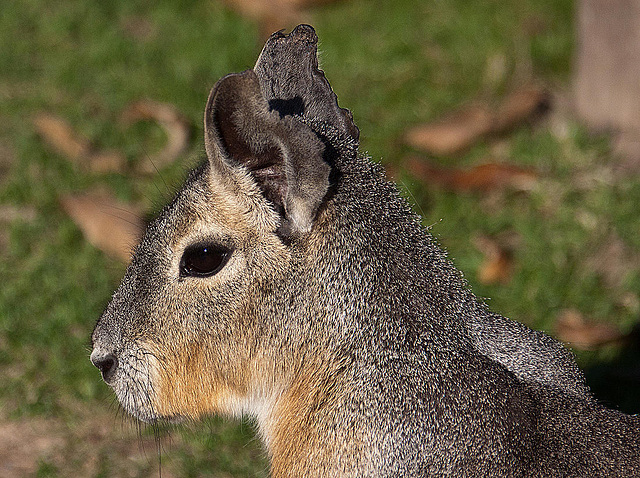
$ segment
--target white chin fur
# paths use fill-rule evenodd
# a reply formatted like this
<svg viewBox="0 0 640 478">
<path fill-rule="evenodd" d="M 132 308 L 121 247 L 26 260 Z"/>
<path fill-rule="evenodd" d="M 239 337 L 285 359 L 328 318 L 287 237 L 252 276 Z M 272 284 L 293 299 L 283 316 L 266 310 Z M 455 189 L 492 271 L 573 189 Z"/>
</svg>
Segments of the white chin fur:
<svg viewBox="0 0 640 478">
<path fill-rule="evenodd" d="M 126 412 L 138 419 L 145 422 L 153 422 L 161 418 L 156 411 L 154 405 L 156 398 L 152 377 L 156 358 L 140 347 L 133 350 L 127 350 L 118 355 L 118 369 L 112 381 L 111 385 L 120 403 Z"/>
</svg>

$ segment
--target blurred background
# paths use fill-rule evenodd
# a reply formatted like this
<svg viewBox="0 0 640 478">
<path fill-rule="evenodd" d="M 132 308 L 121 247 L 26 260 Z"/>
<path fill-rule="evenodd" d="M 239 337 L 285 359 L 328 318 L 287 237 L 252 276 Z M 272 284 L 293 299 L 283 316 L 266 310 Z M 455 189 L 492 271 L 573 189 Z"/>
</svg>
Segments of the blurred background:
<svg viewBox="0 0 640 478">
<path fill-rule="evenodd" d="M 0 476 L 135 477 L 162 476 L 267 476 L 268 465 L 250 423 L 214 418 L 182 427 L 150 429 L 125 417 L 89 359 L 91 329 L 125 270 L 128 251 L 145 222 L 169 200 L 189 169 L 203 159 L 202 116 L 208 92 L 220 76 L 252 67 L 269 32 L 311 22 L 318 32 L 321 64 L 343 107 L 350 108 L 361 131 L 361 150 L 383 164 L 479 295 L 486 298 L 492 309 L 556 336 L 572 348 L 599 400 L 629 413 L 640 413 L 640 358 L 636 328 L 640 318 L 640 142 L 640 5 L 626 0 L 419 0 L 236 0 L 130 1 L 4 0 L 0 9 Z"/>
</svg>

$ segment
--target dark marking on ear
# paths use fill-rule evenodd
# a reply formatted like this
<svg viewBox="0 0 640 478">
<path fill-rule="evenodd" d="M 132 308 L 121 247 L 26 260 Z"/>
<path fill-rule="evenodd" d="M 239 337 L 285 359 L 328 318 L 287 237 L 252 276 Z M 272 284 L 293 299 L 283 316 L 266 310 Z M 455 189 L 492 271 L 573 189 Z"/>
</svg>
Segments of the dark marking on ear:
<svg viewBox="0 0 640 478">
<path fill-rule="evenodd" d="M 269 103 L 270 109 L 277 111 L 282 119 L 284 116 L 299 115 L 303 115 L 305 107 L 303 99 L 299 96 L 297 96 L 289 99 L 284 99 L 278 98 L 270 100 Z"/>
<path fill-rule="evenodd" d="M 318 38 L 312 26 L 302 24 L 296 27 L 290 34 L 286 35 L 282 31 L 274 33 L 267 41 L 254 67 L 264 96 L 272 107 L 283 116 L 290 114 L 302 115 L 313 122 L 320 122 L 334 129 L 342 136 L 357 144 L 359 136 L 359 131 L 353 120 L 351 112 L 338 106 L 337 98 L 323 72 L 318 68 L 317 49 Z M 302 108 L 298 103 L 302 102 Z"/>
</svg>

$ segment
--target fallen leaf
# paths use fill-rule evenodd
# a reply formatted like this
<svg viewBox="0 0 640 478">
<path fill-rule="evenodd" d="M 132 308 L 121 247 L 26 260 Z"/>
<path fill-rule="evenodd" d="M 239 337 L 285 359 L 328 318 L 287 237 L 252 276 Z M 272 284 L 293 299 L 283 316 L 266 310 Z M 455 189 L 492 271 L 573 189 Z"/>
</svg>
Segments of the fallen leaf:
<svg viewBox="0 0 640 478">
<path fill-rule="evenodd" d="M 484 260 L 478 271 L 478 279 L 485 284 L 507 283 L 511 280 L 513 273 L 513 254 L 511 250 L 494 239 L 484 236 L 478 236 L 473 239 L 474 245 L 484 254 Z"/>
<path fill-rule="evenodd" d="M 474 105 L 453 114 L 441 121 L 417 126 L 409 130 L 405 136 L 406 142 L 411 146 L 438 156 L 453 154 L 469 147 L 481 137 L 489 133 L 492 127 L 492 116 L 487 105 Z"/>
<path fill-rule="evenodd" d="M 326 5 L 331 3 L 335 3 L 337 0 L 281 0 L 278 2 L 282 5 L 286 5 L 299 10 L 317 7 L 319 6 Z"/>
<path fill-rule="evenodd" d="M 487 163 L 475 166 L 469 169 L 444 168 L 436 166 L 418 158 L 411 158 L 406 163 L 406 167 L 413 175 L 427 183 L 453 190 L 462 192 L 477 191 L 487 191 L 508 188 L 519 190 L 530 190 L 536 183 L 538 176 L 534 170 L 504 163 Z"/>
<path fill-rule="evenodd" d="M 562 310 L 557 319 L 555 328 L 557 337 L 562 341 L 583 350 L 593 350 L 608 344 L 622 341 L 627 338 L 627 335 L 623 334 L 613 325 L 604 323 L 588 322 L 579 311 L 572 309 Z"/>
<path fill-rule="evenodd" d="M 41 113 L 34 118 L 33 123 L 38 133 L 49 146 L 59 154 L 65 156 L 76 165 L 84 170 L 96 173 L 115 172 L 123 171 L 127 161 L 121 154 L 111 151 L 98 151 L 94 149 L 89 141 L 81 135 L 73 130 L 67 121 L 59 117 L 45 113 Z"/>
<path fill-rule="evenodd" d="M 93 151 L 86 159 L 88 166 L 88 170 L 94 173 L 123 172 L 126 168 L 126 159 L 122 154 L 114 151 Z"/>
<path fill-rule="evenodd" d="M 129 123 L 142 120 L 149 120 L 154 121 L 164 129 L 167 137 L 167 143 L 162 150 L 138 164 L 137 172 L 144 174 L 154 174 L 159 170 L 172 162 L 188 149 L 190 134 L 190 125 L 186 119 L 173 105 L 147 100 L 143 100 L 130 105 L 123 113 L 122 118 L 125 123 Z"/>
<path fill-rule="evenodd" d="M 60 201 L 64 209 L 82 231 L 85 237 L 92 245 L 113 257 L 126 262 L 130 260 L 132 250 L 139 240 L 144 229 L 144 222 L 142 218 L 142 212 L 135 206 L 119 202 L 107 193 L 94 194 L 70 195 L 61 197 Z"/>
<path fill-rule="evenodd" d="M 240 14 L 260 23 L 260 28 L 263 38 L 267 38 L 271 33 L 284 29 L 289 29 L 300 23 L 311 22 L 305 13 L 307 9 L 335 2 L 337 0 L 224 0 L 227 5 Z"/>
<path fill-rule="evenodd" d="M 44 113 L 35 117 L 33 121 L 37 131 L 47 144 L 58 153 L 67 157 L 75 161 L 90 155 L 90 147 L 88 141 L 77 134 L 66 121 L 61 118 Z"/>
<path fill-rule="evenodd" d="M 451 155 L 466 149 L 482 138 L 488 135 L 503 133 L 538 113 L 547 109 L 549 105 L 549 96 L 545 89 L 533 86 L 529 86 L 516 90 L 506 97 L 497 108 L 493 108 L 485 102 L 477 102 L 450 115 L 441 120 L 413 127 L 405 134 L 405 142 L 413 147 L 438 156 Z"/>
<path fill-rule="evenodd" d="M 534 86 L 529 86 L 514 91 L 505 98 L 499 106 L 495 115 L 492 127 L 492 134 L 502 133 L 509 130 L 530 118 L 545 112 L 550 108 L 550 96 L 547 90 Z"/>
</svg>

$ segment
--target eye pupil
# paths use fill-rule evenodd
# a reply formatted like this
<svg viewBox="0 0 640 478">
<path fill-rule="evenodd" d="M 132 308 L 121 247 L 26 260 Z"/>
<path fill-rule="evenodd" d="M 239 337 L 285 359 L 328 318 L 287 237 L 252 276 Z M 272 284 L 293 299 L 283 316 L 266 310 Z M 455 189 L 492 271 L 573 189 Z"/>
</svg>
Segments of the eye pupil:
<svg viewBox="0 0 640 478">
<path fill-rule="evenodd" d="M 220 271 L 225 264 L 230 254 L 229 250 L 220 246 L 207 244 L 195 244 L 187 248 L 184 252 L 180 262 L 180 275 L 183 277 L 189 276 L 204 277 L 213 275 Z"/>
</svg>

